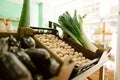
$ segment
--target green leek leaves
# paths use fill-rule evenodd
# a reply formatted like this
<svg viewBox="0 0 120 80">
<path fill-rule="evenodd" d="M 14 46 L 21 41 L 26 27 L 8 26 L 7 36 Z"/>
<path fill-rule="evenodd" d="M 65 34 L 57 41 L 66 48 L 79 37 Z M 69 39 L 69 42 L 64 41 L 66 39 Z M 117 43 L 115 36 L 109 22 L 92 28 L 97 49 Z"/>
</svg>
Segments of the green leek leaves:
<svg viewBox="0 0 120 80">
<path fill-rule="evenodd" d="M 84 17 L 85 19 L 86 15 L 82 16 L 77 17 L 79 16 L 77 16 L 77 12 L 76 9 L 72 18 L 71 16 L 67 11 L 61 15 L 59 16 L 58 23 L 55 23 L 55 25 L 59 27 L 66 33 L 75 41 L 82 46 L 94 52 L 96 52 L 96 50 L 98 49 L 94 44 L 93 45 L 91 41 L 90 43 L 90 41 L 87 37 L 82 28 L 83 20 Z"/>
</svg>

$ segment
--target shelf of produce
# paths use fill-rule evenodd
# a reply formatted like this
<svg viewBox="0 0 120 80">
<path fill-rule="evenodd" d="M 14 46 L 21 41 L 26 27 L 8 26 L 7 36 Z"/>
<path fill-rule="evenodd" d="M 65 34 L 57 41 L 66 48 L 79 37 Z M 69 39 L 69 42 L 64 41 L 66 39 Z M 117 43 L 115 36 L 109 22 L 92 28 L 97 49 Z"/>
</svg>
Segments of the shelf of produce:
<svg viewBox="0 0 120 80">
<path fill-rule="evenodd" d="M 103 52 L 99 60 L 98 63 L 93 66 L 90 68 L 83 72 L 82 73 L 72 78 L 71 80 L 83 80 L 84 78 L 88 77 L 89 75 L 96 71 L 97 69 L 101 68 L 108 59 L 108 55 L 109 55 L 109 53 L 105 51 L 104 53 Z M 26 29 L 26 30 L 23 30 L 23 29 L 20 30 L 18 32 L 21 32 L 20 35 L 23 35 L 23 34 L 29 34 L 29 35 L 33 35 L 34 33 L 32 29 Z M 93 55 L 93 53 L 90 53 L 90 51 L 87 51 L 88 53 L 90 53 L 90 54 L 87 54 L 87 57 L 92 58 L 92 59 L 95 59 L 96 57 L 95 55 Z M 67 40 L 67 43 L 69 41 L 71 42 L 70 38 L 69 40 Z M 81 50 L 79 46 L 76 47 Z M 69 71 L 69 70 L 65 70 L 65 73 L 66 71 Z M 72 45 L 76 45 L 76 44 L 73 44 L 71 45 L 72 46 Z M 60 79 L 63 78 L 63 76 L 61 78 L 58 79 Z M 67 76 L 67 78 L 70 76 Z M 66 80 L 66 79 L 63 79 Z M 86 52 L 86 50 L 85 51 Z M 98 56 L 98 54 L 97 55 Z M 90 55 L 88 56 L 88 55 Z M 57 79 L 57 80 L 59 80 Z M 21 31 L 22 31 L 22 32 Z M 65 39 L 64 39 L 65 40 Z M 46 49 L 47 49 L 47 48 Z M 49 50 L 49 49 L 48 50 Z M 85 54 L 85 53 L 84 53 Z M 101 53 L 100 53 L 101 54 Z M 72 68 L 71 68 L 72 69 Z M 71 71 L 71 70 L 70 70 Z M 70 73 L 69 73 L 70 74 Z M 102 74 L 102 73 L 101 73 Z M 60 76 L 59 77 L 60 77 Z M 55 80 L 56 80 L 56 79 Z"/>
<path fill-rule="evenodd" d="M 91 74 L 103 66 L 104 64 L 108 59 L 108 57 L 109 53 L 105 52 L 104 52 L 101 57 L 98 63 L 89 69 L 82 73 L 72 79 L 73 80 L 83 80 Z M 98 79 L 102 80 L 102 78 L 100 78 Z M 102 74 L 101 72 L 100 74 Z M 101 77 L 102 77 L 102 76 L 101 75 Z"/>
<path fill-rule="evenodd" d="M 52 51 L 51 53 L 48 49 L 48 53 L 49 52 L 51 57 L 55 59 L 55 60 L 59 62 L 60 66 L 58 72 L 55 74 L 57 75 L 55 75 L 48 80 L 61 80 L 61 78 L 64 80 L 68 80 L 70 75 L 71 74 L 75 64 L 72 62 L 69 63 L 67 60 L 64 62 L 59 58 L 55 55 L 53 53 Z M 28 28 L 26 29 L 23 28 L 19 28 L 18 31 L 18 33 L 8 32 L 0 32 L 0 38 L 9 37 L 10 35 L 14 36 L 17 40 L 21 40 L 22 36 L 27 35 L 31 35 L 31 36 L 34 34 L 33 30 Z M 42 48 L 42 44 L 41 46 L 38 47 L 37 45 L 36 48 Z M 40 43 L 35 42 L 38 44 Z M 64 75 L 65 74 L 67 75 Z"/>
<path fill-rule="evenodd" d="M 103 66 L 103 65 L 108 59 L 108 53 L 107 55 L 104 51 L 104 53 L 99 50 L 99 52 L 95 53 L 91 52 L 91 51 L 84 48 L 76 43 L 66 36 L 64 36 L 63 41 L 64 41 L 70 45 L 71 46 L 78 51 L 80 51 L 84 53 L 84 57 L 85 56 L 90 59 L 92 60 L 96 58 L 100 57 L 99 62 L 90 68 L 85 70 L 85 71 L 80 74 L 79 75 L 72 78 L 70 79 L 75 80 L 82 80 L 87 77 L 91 74 L 98 69 Z M 50 49 L 48 49 L 44 46 L 48 51 Z M 43 45 L 40 41 L 39 44 L 42 44 Z M 101 54 L 101 58 L 100 56 Z M 64 80 L 66 80 L 65 78 Z M 68 71 L 69 71 L 69 70 L 68 69 Z"/>
</svg>

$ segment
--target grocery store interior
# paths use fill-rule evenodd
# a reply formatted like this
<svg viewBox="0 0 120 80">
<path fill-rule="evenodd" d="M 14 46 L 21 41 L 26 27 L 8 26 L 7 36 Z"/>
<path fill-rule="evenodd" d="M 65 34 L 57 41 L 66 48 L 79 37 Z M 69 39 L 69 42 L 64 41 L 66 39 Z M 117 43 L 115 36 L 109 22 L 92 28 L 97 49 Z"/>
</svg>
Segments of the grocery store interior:
<svg viewBox="0 0 120 80">
<path fill-rule="evenodd" d="M 84 80 L 119 80 L 120 78 L 119 74 L 120 70 L 120 66 L 119 59 L 120 59 L 119 52 L 120 52 L 118 47 L 120 47 L 119 36 L 117 35 L 120 35 L 119 30 L 120 30 L 118 26 L 120 22 L 119 21 L 120 14 L 119 11 L 120 1 L 118 0 L 29 0 L 30 2 L 30 25 L 31 27 L 46 28 L 53 28 L 54 25 L 50 25 L 50 22 L 53 22 L 58 23 L 59 16 L 68 11 L 71 16 L 73 16 L 76 9 L 78 15 L 82 16 L 86 15 L 83 21 L 82 27 L 84 32 L 90 41 L 97 45 L 104 48 L 106 50 L 110 49 L 109 50 L 108 55 L 109 53 L 108 60 L 98 68 L 88 75 L 84 77 Z M 3 32 L 17 32 L 18 27 L 22 10 L 24 0 L 0 0 L 0 33 Z M 58 27 L 55 28 L 58 30 L 60 38 L 63 34 L 63 30 Z M 5 24 L 4 26 L 5 20 L 8 22 L 7 27 Z M 102 72 L 100 75 L 100 70 L 102 70 Z M 72 80 L 79 80 L 76 78 Z M 38 80 L 42 80 L 40 79 L 35 79 Z M 83 73 L 79 74 L 82 75 L 82 74 Z M 102 78 L 99 77 L 103 76 L 102 77 Z"/>
</svg>

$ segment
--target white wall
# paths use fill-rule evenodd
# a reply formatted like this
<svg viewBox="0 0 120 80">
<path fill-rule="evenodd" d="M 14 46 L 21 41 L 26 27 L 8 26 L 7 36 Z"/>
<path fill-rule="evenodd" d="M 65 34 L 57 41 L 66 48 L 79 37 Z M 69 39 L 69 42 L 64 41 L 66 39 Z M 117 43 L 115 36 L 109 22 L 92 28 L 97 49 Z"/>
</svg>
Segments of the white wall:
<svg viewBox="0 0 120 80">
<path fill-rule="evenodd" d="M 31 6 L 30 15 L 30 25 L 33 26 L 38 27 L 38 10 L 39 6 L 38 8 L 38 3 L 33 3 L 29 6 Z"/>
<path fill-rule="evenodd" d="M 49 2 L 49 4 L 47 3 L 43 3 L 43 22 L 42 26 L 44 27 L 48 27 L 48 21 L 54 21 L 55 17 L 55 8 L 52 4 L 51 6 Z"/>
<path fill-rule="evenodd" d="M 30 0 L 30 25 L 33 26 L 38 26 L 38 2 L 34 1 L 35 0 Z M 8 0 L 15 3 L 20 4 L 22 5 L 24 0 Z"/>
</svg>

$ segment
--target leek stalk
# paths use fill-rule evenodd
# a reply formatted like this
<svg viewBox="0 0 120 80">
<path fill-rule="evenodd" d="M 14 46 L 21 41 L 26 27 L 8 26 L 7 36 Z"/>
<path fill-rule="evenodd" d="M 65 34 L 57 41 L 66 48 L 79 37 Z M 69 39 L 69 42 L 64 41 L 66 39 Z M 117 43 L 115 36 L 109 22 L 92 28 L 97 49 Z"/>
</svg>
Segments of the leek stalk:
<svg viewBox="0 0 120 80">
<path fill-rule="evenodd" d="M 22 10 L 21 16 L 19 24 L 18 28 L 19 27 L 24 27 L 27 28 L 25 27 L 30 27 L 30 1 L 28 0 L 24 0 Z"/>
</svg>

